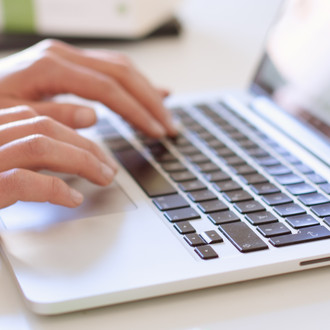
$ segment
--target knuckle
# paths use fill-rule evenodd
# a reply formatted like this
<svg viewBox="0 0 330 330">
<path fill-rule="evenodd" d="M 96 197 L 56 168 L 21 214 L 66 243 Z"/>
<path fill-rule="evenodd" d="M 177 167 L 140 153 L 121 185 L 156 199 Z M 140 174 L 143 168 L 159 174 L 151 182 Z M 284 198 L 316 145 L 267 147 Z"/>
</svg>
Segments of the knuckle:
<svg viewBox="0 0 330 330">
<path fill-rule="evenodd" d="M 29 157 L 34 157 L 41 158 L 47 154 L 49 153 L 50 143 L 49 144 L 49 139 L 45 136 L 41 134 L 36 134 L 29 136 L 25 141 L 26 149 L 26 153 L 27 153 Z"/>
<path fill-rule="evenodd" d="M 62 180 L 57 177 L 53 176 L 52 175 L 49 179 L 49 190 L 48 188 L 49 195 L 49 199 L 52 199 L 57 196 L 61 194 L 63 190 L 63 184 Z"/>
<path fill-rule="evenodd" d="M 40 42 L 40 44 L 41 48 L 45 51 L 55 51 L 63 47 L 63 42 L 60 41 L 55 39 L 49 38 Z"/>
<path fill-rule="evenodd" d="M 54 129 L 55 124 L 54 120 L 49 117 L 45 116 L 39 116 L 34 119 L 34 126 L 35 132 L 43 134 L 53 135 L 51 134 L 54 132 L 55 128 Z"/>
</svg>

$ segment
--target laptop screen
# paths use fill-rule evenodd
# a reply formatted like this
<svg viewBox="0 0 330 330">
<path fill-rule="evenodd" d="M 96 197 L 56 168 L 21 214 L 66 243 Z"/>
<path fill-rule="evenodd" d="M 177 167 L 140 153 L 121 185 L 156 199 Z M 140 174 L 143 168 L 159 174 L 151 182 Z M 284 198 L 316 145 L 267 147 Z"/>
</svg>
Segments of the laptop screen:
<svg viewBox="0 0 330 330">
<path fill-rule="evenodd" d="M 266 94 L 272 98 L 274 102 L 287 111 L 298 117 L 307 125 L 311 127 L 323 136 L 327 142 L 330 138 L 330 39 L 329 35 L 330 27 L 330 0 L 293 0 L 287 2 L 281 11 L 279 19 L 270 31 L 266 43 L 266 52 L 254 79 L 253 90 L 261 94 Z"/>
</svg>

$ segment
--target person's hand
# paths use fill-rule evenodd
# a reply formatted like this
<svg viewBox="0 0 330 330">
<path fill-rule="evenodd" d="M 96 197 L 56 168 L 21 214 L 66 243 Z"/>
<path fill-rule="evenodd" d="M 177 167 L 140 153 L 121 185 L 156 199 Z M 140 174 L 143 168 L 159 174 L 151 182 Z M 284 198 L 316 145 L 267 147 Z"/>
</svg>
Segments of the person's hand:
<svg viewBox="0 0 330 330">
<path fill-rule="evenodd" d="M 164 107 L 162 103 L 164 97 L 169 93 L 165 90 L 160 90 L 153 87 L 143 75 L 135 69 L 127 57 L 120 53 L 101 50 L 87 50 L 79 49 L 62 42 L 54 40 L 45 40 L 23 51 L 0 61 L 0 108 L 9 107 L 23 104 L 31 106 L 41 115 L 47 115 L 73 128 L 80 128 L 92 125 L 96 119 L 95 114 L 92 109 L 71 104 L 60 104 L 49 101 L 49 97 L 59 94 L 70 93 L 89 99 L 99 101 L 119 114 L 137 128 L 154 137 L 161 137 L 165 135 L 175 135 L 176 131 L 173 125 L 171 115 Z"/>
<path fill-rule="evenodd" d="M 46 116 L 38 116 L 34 110 L 28 107 L 24 106 L 0 110 L 0 208 L 8 206 L 19 200 L 26 201 L 36 201 L 43 202 L 47 201 L 51 203 L 72 207 L 78 206 L 83 200 L 83 195 L 69 187 L 65 182 L 55 176 L 38 173 L 37 170 L 46 169 L 53 171 L 76 174 L 100 185 L 106 185 L 111 182 L 117 169 L 116 165 L 112 159 L 105 155 L 95 143 L 77 134 L 75 130 Z"/>
</svg>

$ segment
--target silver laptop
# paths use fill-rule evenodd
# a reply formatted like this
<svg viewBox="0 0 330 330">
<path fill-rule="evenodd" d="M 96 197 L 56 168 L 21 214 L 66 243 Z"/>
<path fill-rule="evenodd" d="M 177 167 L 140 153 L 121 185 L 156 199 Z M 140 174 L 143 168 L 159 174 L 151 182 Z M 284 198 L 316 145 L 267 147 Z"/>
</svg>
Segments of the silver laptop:
<svg viewBox="0 0 330 330">
<path fill-rule="evenodd" d="M 302 8 L 291 6 L 281 14 L 278 22 L 271 30 L 265 46 L 266 50 L 249 91 L 174 97 L 167 102 L 180 126 L 180 135 L 175 139 L 153 140 L 136 131 L 116 115 L 101 105 L 95 103 L 99 116 L 98 125 L 81 133 L 100 143 L 106 152 L 111 152 L 121 166 L 115 182 L 108 187 L 101 188 L 76 177 L 66 177 L 69 183 L 85 194 L 85 202 L 75 210 L 43 203 L 19 202 L 1 211 L 1 249 L 26 302 L 34 312 L 42 314 L 57 314 L 181 292 L 273 275 L 330 265 L 330 92 L 329 66 L 330 46 L 328 35 L 330 23 L 329 15 L 319 15 L 323 8 L 308 11 L 308 16 L 301 15 Z"/>
</svg>

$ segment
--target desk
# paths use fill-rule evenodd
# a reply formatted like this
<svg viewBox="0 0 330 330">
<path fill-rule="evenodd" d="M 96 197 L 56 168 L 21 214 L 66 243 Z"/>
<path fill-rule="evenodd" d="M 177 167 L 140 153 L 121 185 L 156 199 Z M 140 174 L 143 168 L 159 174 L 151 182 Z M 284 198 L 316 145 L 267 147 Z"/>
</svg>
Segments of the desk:
<svg viewBox="0 0 330 330">
<path fill-rule="evenodd" d="M 107 329 L 259 329 L 329 329 L 330 312 L 330 267 L 297 273 L 262 279 L 142 301 L 52 317 L 41 317 L 33 314 L 27 310 L 5 264 L 0 258 L 0 329 L 62 330 Z M 188 0 L 183 2 L 180 11 L 180 16 L 185 29 L 179 38 L 166 37 L 135 43 L 104 44 L 99 46 L 115 48 L 128 54 L 142 71 L 157 84 L 170 87 L 175 92 L 190 92 L 227 87 L 245 88 L 253 73 L 262 49 L 262 43 L 267 27 L 274 16 L 279 0 L 207 0 Z"/>
</svg>

